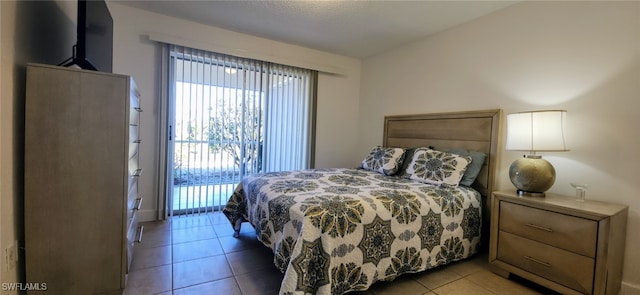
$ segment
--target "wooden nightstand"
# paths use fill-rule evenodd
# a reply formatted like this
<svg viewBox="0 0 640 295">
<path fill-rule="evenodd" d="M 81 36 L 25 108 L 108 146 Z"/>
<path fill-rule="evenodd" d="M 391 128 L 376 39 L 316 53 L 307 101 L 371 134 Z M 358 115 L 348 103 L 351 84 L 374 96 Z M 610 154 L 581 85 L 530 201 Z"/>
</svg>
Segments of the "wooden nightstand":
<svg viewBox="0 0 640 295">
<path fill-rule="evenodd" d="M 547 193 L 545 198 L 520 196 L 513 192 L 493 192 L 492 201 L 489 261 L 495 273 L 508 277 L 511 273 L 564 294 L 617 294 L 620 288 L 625 244 L 628 206 L 588 200 L 581 203 L 574 198 Z"/>
</svg>

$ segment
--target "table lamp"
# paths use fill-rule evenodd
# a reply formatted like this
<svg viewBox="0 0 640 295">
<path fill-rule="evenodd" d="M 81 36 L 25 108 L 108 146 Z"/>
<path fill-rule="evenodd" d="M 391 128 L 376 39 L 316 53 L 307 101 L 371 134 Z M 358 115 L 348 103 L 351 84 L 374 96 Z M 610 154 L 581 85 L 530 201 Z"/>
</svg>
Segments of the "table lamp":
<svg viewBox="0 0 640 295">
<path fill-rule="evenodd" d="M 556 175 L 554 167 L 535 152 L 551 152 L 568 151 L 565 141 L 565 130 L 566 110 L 544 110 L 515 113 L 507 115 L 507 135 L 506 150 L 525 151 L 529 153 L 512 163 L 509 169 L 509 176 L 519 195 L 526 195 L 543 197 L 545 192 L 554 184 Z"/>
</svg>

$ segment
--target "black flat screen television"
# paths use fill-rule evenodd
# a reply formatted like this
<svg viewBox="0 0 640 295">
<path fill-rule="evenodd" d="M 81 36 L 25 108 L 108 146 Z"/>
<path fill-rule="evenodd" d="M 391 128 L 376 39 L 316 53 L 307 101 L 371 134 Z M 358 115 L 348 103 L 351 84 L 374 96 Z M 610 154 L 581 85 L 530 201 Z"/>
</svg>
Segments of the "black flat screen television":
<svg viewBox="0 0 640 295">
<path fill-rule="evenodd" d="M 78 0 L 77 27 L 77 41 L 72 50 L 72 57 L 60 65 L 71 66 L 76 65 L 82 69 L 95 70 L 105 72 L 112 72 L 113 46 L 113 20 L 106 4 L 104 0 Z"/>
</svg>

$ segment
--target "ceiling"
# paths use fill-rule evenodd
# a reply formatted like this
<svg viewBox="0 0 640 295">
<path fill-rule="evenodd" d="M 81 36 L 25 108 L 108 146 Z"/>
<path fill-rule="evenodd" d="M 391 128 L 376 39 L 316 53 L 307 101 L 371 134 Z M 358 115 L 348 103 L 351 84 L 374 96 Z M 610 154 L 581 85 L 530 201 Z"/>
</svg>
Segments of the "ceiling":
<svg viewBox="0 0 640 295">
<path fill-rule="evenodd" d="M 165 1 L 129 1 L 118 2 L 122 4 L 162 14 L 176 17 L 229 30 L 333 53 L 358 58 L 365 58 L 444 30 L 469 21 L 513 4 L 518 1 L 371 1 L 367 0 L 331 1 L 290 1 Z"/>
</svg>

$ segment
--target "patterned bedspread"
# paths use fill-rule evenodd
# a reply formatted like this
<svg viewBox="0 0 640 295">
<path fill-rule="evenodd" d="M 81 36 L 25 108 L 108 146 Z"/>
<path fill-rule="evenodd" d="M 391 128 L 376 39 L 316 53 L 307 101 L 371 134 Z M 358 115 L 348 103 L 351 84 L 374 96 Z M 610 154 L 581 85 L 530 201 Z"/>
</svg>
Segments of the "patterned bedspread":
<svg viewBox="0 0 640 295">
<path fill-rule="evenodd" d="M 246 177 L 237 187 L 223 211 L 237 231 L 241 221 L 249 221 L 256 229 L 257 238 L 274 251 L 274 264 L 285 274 L 279 294 L 342 294 L 350 291 L 365 290 L 376 281 L 391 280 L 404 273 L 414 273 L 468 257 L 476 253 L 479 244 L 481 223 L 480 193 L 465 187 L 440 187 L 360 169 L 318 169 L 259 174 Z"/>
</svg>

